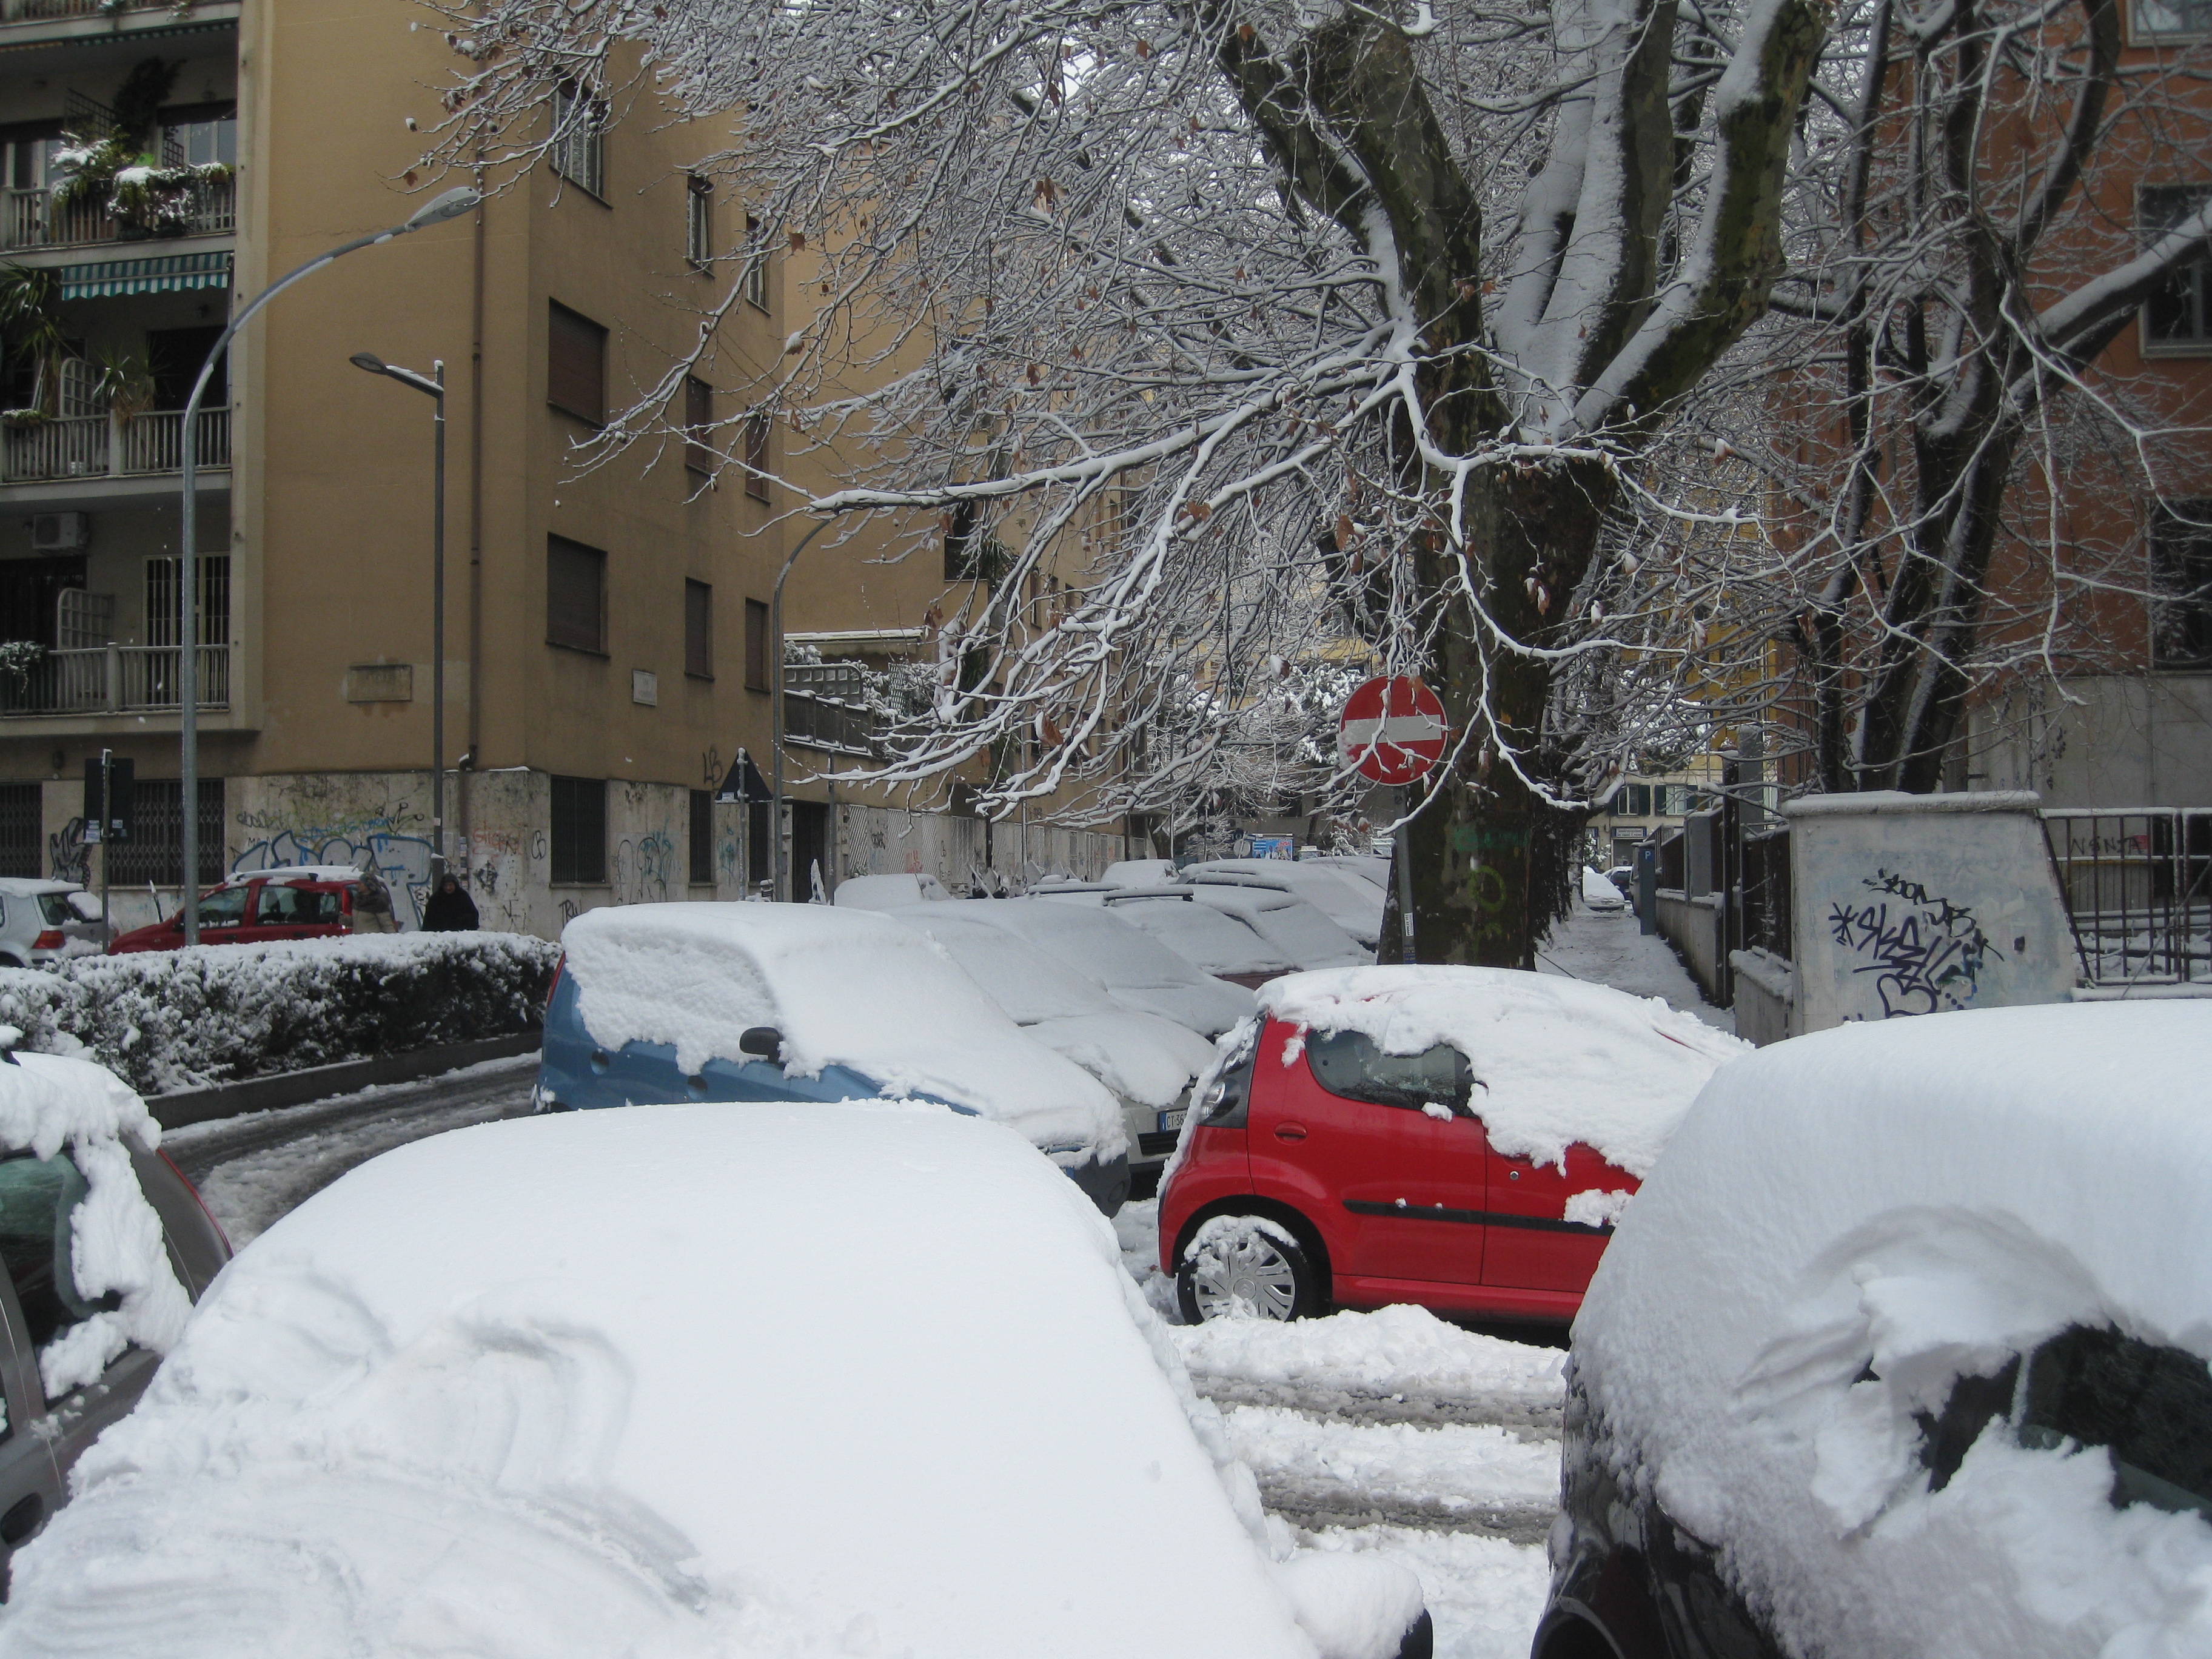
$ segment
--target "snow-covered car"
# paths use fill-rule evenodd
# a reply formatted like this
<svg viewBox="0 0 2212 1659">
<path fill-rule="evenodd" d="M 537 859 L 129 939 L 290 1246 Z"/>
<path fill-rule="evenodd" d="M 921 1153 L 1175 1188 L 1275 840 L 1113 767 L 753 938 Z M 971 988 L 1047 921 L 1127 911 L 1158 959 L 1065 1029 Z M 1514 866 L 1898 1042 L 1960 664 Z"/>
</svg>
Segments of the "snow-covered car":
<svg viewBox="0 0 2212 1659">
<path fill-rule="evenodd" d="M 1114 1092 L 1121 1107 L 1130 1144 L 1133 1182 L 1149 1182 L 1176 1144 L 1194 1079 L 1213 1060 L 1214 1047 L 1187 1028 L 1158 1015 L 1121 1006 L 1098 981 L 1006 931 L 968 916 L 968 904 L 922 904 L 890 912 L 896 919 L 927 932 L 1028 1036 L 1064 1055 Z"/>
<path fill-rule="evenodd" d="M 1849 1025 L 1765 1048 L 1715 1076 L 1622 1220 L 1574 1328 L 1564 1451 L 1564 1515 L 1552 1534 L 1553 1587 L 1534 1659 L 1883 1654 L 2048 1659 L 2212 1653 L 2212 1004 L 2167 1001 L 1989 1009 Z"/>
<path fill-rule="evenodd" d="M 46 967 L 71 956 L 101 953 L 112 937 L 112 929 L 102 921 L 99 899 L 77 883 L 10 877 L 0 879 L 0 967 Z"/>
<path fill-rule="evenodd" d="M 1243 916 L 1199 902 L 1188 884 L 1165 883 L 1153 885 L 1118 888 L 1098 884 L 1071 885 L 1033 891 L 1033 896 L 1099 907 L 1146 933 L 1202 972 L 1251 989 L 1294 969 L 1294 966 Z"/>
<path fill-rule="evenodd" d="M 1429 1650 L 1419 1581 L 1379 1557 L 1293 1548 L 1120 1263 L 1110 1229 L 1007 1129 L 915 1102 L 674 1107 L 494 1122 L 416 1141 L 343 1176 L 240 1253 L 136 1412 L 86 1455 L 73 1504 L 21 1557 L 0 1651 L 185 1659 L 461 1654 L 498 1659 L 903 1654 L 1054 1659 L 1379 1659 Z"/>
<path fill-rule="evenodd" d="M 1146 886 L 1176 879 L 1177 870 L 1176 862 L 1171 859 L 1145 859 L 1118 861 L 1108 866 L 1099 879 L 1107 885 L 1119 887 Z"/>
<path fill-rule="evenodd" d="M 1613 1225 L 1692 1102 L 1716 1070 L 1751 1048 L 1663 1003 L 1583 981 L 1516 970 L 1423 964 L 1294 975 L 1263 987 L 1255 1021 L 1222 1046 L 1222 1062 L 1200 1079 L 1185 1135 L 1166 1173 L 1158 1211 L 1161 1270 L 1175 1278 L 1184 1316 L 1194 1322 L 1231 1313 L 1282 1319 L 1407 1302 L 1443 1312 L 1565 1322 L 1574 1316 Z"/>
<path fill-rule="evenodd" d="M 1636 881 L 1636 872 L 1632 865 L 1620 865 L 1611 867 L 1604 872 L 1606 879 L 1613 884 L 1624 896 L 1632 899 Z"/>
<path fill-rule="evenodd" d="M 1214 860 L 1190 866 L 1182 872 L 1182 879 L 1206 885 L 1229 882 L 1289 892 L 1314 906 L 1367 951 L 1370 961 L 1379 939 L 1385 898 L 1380 887 L 1331 867 L 1322 861 L 1248 859 Z"/>
<path fill-rule="evenodd" d="M 1128 1140 L 1118 1101 L 1093 1076 L 1024 1032 L 922 932 L 877 913 L 818 905 L 689 902 L 605 907 L 574 917 L 562 931 L 563 959 L 548 1006 L 535 1104 L 541 1112 L 694 1101 L 748 1102 L 919 1097 L 1007 1123 L 1058 1164 L 1109 1215 L 1128 1194 Z"/>
<path fill-rule="evenodd" d="M 11 1553 L 39 1532 L 64 1502 L 72 1470 L 96 1437 L 132 1408 L 184 1327 L 190 1310 L 230 1256 L 228 1243 L 187 1181 L 158 1150 L 160 1132 L 140 1098 L 111 1073 L 89 1060 L 31 1053 L 0 1055 L 0 1259 L 7 1289 L 0 1297 L 0 1585 Z"/>
<path fill-rule="evenodd" d="M 836 905 L 850 908 L 888 910 L 921 902 L 951 900 L 952 895 L 934 875 L 927 872 L 913 873 L 895 872 L 848 877 L 838 884 L 833 901 Z"/>
<path fill-rule="evenodd" d="M 1626 908 L 1626 902 L 1621 890 L 1602 873 L 1589 866 L 1583 866 L 1580 879 L 1581 896 L 1585 905 L 1593 911 L 1619 913 Z"/>
<path fill-rule="evenodd" d="M 1195 899 L 1240 919 L 1300 969 L 1310 970 L 1373 963 L 1376 951 L 1364 947 L 1314 905 L 1285 888 L 1254 880 L 1233 878 L 1189 883 Z"/>
<path fill-rule="evenodd" d="M 1098 981 L 1121 1006 L 1166 1018 L 1209 1039 L 1219 1036 L 1251 1013 L 1251 992 L 1200 971 L 1141 931 L 1100 908 L 1049 898 L 966 901 L 962 913 L 1001 928 Z"/>
</svg>

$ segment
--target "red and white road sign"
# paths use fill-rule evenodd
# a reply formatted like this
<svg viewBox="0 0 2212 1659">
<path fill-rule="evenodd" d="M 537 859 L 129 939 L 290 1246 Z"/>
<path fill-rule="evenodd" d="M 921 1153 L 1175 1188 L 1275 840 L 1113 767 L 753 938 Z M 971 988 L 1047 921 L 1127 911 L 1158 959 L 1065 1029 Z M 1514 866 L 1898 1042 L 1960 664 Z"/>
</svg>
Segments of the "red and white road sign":
<svg viewBox="0 0 2212 1659">
<path fill-rule="evenodd" d="M 1417 677 L 1371 678 L 1349 696 L 1340 720 L 1339 752 L 1341 759 L 1370 781 L 1386 785 L 1406 785 L 1422 776 L 1441 758 L 1449 733 L 1443 708 L 1437 696 Z"/>
</svg>

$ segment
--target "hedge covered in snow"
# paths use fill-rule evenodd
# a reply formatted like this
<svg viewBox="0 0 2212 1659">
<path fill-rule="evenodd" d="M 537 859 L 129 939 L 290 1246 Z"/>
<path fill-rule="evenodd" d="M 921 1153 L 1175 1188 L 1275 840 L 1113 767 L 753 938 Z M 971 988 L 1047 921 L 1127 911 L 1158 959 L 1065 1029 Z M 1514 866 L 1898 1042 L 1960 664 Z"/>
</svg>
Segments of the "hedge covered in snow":
<svg viewBox="0 0 2212 1659">
<path fill-rule="evenodd" d="M 20 1030 L 23 1049 L 95 1058 L 144 1096 L 528 1030 L 539 1024 L 560 947 L 535 937 L 499 933 L 358 936 L 73 959 L 55 970 L 0 969 L 0 1022 Z"/>
</svg>

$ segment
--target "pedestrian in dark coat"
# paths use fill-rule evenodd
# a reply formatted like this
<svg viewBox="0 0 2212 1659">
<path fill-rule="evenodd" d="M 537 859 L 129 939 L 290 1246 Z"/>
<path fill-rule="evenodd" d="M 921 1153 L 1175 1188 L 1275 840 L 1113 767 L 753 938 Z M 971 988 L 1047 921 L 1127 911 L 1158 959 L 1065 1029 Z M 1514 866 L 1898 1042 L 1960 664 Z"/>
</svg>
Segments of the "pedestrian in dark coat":
<svg viewBox="0 0 2212 1659">
<path fill-rule="evenodd" d="M 477 931 L 479 921 L 477 909 L 456 876 L 449 872 L 441 877 L 436 889 L 425 903 L 422 919 L 422 932 Z"/>
</svg>

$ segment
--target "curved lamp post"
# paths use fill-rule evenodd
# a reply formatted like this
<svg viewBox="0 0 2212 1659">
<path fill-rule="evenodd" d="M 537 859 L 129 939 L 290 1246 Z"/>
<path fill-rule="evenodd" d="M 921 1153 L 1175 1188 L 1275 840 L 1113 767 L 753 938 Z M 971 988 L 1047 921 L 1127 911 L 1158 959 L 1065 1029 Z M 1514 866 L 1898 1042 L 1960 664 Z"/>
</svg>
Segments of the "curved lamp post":
<svg viewBox="0 0 2212 1659">
<path fill-rule="evenodd" d="M 453 218 L 475 209 L 483 198 L 479 191 L 464 185 L 432 198 L 399 226 L 349 241 L 293 270 L 264 289 L 236 313 L 210 350 L 185 404 L 181 429 L 180 624 L 180 799 L 185 943 L 190 946 L 198 943 L 198 617 L 196 518 L 197 416 L 213 373 L 236 334 L 258 311 L 289 287 L 344 255 Z"/>
<path fill-rule="evenodd" d="M 434 889 L 447 872 L 447 859 L 443 793 L 445 688 L 445 497 L 447 424 L 442 361 L 434 361 L 430 376 L 384 362 L 371 353 L 354 353 L 349 362 L 362 370 L 387 378 L 434 398 L 433 642 L 434 648 L 432 808 L 434 845 L 431 880 Z"/>
</svg>

